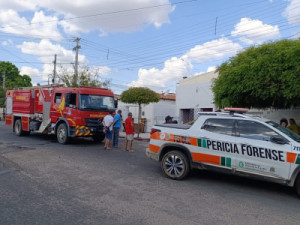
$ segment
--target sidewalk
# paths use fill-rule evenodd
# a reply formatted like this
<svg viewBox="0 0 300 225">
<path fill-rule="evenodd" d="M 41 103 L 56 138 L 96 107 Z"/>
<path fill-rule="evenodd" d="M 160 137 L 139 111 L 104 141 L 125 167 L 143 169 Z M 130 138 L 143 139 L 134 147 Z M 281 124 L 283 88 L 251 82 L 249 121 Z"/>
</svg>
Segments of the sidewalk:
<svg viewBox="0 0 300 225">
<path fill-rule="evenodd" d="M 137 138 L 137 133 L 134 134 L 134 139 L 137 140 L 144 140 L 149 141 L 150 139 L 150 133 L 141 133 L 139 134 L 139 138 Z M 125 132 L 121 132 L 120 130 L 120 138 L 125 138 L 126 134 Z"/>
</svg>

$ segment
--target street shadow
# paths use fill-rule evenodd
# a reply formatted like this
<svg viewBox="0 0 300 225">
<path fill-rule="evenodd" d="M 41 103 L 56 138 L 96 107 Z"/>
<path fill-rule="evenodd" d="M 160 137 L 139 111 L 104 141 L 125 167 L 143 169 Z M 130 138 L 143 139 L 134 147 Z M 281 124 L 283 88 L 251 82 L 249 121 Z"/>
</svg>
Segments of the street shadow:
<svg viewBox="0 0 300 225">
<path fill-rule="evenodd" d="M 70 138 L 68 141 L 67 145 L 74 145 L 89 146 L 98 145 L 100 144 L 104 145 L 104 141 L 100 142 L 95 141 L 91 138 L 93 137 L 78 137 L 74 138 Z M 53 143 L 57 143 L 57 144 L 61 145 L 57 140 L 55 135 L 54 134 L 52 135 L 36 133 L 31 133 L 30 135 L 26 136 L 23 137 L 26 138 L 30 138 L 35 140 L 36 141 L 40 140 Z"/>
<path fill-rule="evenodd" d="M 237 191 L 243 190 L 247 192 L 267 192 L 272 193 L 276 195 L 280 195 L 284 194 L 294 198 L 298 198 L 294 188 L 264 180 L 259 180 L 252 178 L 223 173 L 212 171 L 204 170 L 200 170 L 194 169 L 191 173 L 187 179 L 192 181 L 201 182 L 201 184 L 210 185 L 214 185 L 234 190 L 239 190 Z"/>
</svg>

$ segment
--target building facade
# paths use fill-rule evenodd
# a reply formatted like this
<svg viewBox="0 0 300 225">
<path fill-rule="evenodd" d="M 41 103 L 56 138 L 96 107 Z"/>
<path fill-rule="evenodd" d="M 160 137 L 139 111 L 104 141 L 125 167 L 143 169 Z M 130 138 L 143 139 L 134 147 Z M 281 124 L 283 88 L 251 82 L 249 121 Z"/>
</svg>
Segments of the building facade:
<svg viewBox="0 0 300 225">
<path fill-rule="evenodd" d="M 218 72 L 210 72 L 191 77 L 182 79 L 176 88 L 176 100 L 177 108 L 179 119 L 182 123 L 186 123 L 193 120 L 197 118 L 197 113 L 201 111 L 214 111 L 217 109 L 214 103 L 214 98 L 213 94 L 212 89 L 213 80 L 218 77 Z M 258 110 L 260 109 L 250 109 L 248 113 L 264 117 L 273 121 L 279 123 L 280 119 L 285 118 L 288 120 L 291 118 L 295 119 L 297 124 L 300 126 L 300 108 L 290 109 L 270 109 Z"/>
<path fill-rule="evenodd" d="M 146 105 L 142 105 L 141 116 L 143 124 L 144 122 L 143 128 L 144 126 L 144 132 L 150 132 L 151 129 L 153 125 L 166 122 L 165 121 L 165 117 L 169 115 L 173 117 L 174 117 L 174 119 L 178 120 L 178 116 L 176 113 L 177 110 L 176 105 L 176 98 L 175 94 L 159 94 L 160 98 L 159 102 L 155 103 L 151 103 Z M 118 105 L 118 109 L 122 109 L 123 119 L 124 120 L 127 118 L 128 112 L 132 112 L 135 124 L 138 120 L 138 105 L 136 104 L 130 104 L 119 101 Z"/>
<path fill-rule="evenodd" d="M 181 122 L 184 123 L 191 121 L 197 117 L 197 112 L 202 111 L 215 111 L 216 108 L 214 104 L 213 97 L 213 93 L 211 89 L 213 79 L 217 78 L 218 74 L 214 72 L 210 72 L 190 77 L 180 80 L 176 88 L 176 99 L 177 111 Z"/>
</svg>

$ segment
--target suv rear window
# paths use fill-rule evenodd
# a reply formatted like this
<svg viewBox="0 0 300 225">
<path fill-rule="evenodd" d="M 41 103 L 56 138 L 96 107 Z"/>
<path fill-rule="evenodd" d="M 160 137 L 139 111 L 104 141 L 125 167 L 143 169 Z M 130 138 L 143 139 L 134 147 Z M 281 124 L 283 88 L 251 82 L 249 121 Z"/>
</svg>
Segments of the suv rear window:
<svg viewBox="0 0 300 225">
<path fill-rule="evenodd" d="M 204 124 L 203 123 L 202 129 L 206 130 L 210 132 L 227 135 L 233 136 L 234 132 L 233 133 L 233 128 L 234 120 L 232 119 L 218 119 L 212 118 L 214 119 L 207 119 Z"/>
</svg>

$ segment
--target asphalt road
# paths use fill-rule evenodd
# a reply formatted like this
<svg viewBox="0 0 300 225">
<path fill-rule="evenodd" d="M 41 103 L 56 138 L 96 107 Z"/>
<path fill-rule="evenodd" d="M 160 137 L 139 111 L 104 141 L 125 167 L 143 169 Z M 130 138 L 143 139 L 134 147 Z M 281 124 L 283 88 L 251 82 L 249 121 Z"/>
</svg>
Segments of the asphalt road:
<svg viewBox="0 0 300 225">
<path fill-rule="evenodd" d="M 145 157 L 145 149 L 148 145 L 148 141 L 134 141 L 134 153 L 124 152 L 122 148 L 109 151 L 105 151 L 102 143 L 98 144 L 89 139 L 78 139 L 68 145 L 61 145 L 57 143 L 54 137 L 36 134 L 24 137 L 18 137 L 13 134 L 10 127 L 6 127 L 0 120 L 0 224 L 29 224 L 72 224 L 135 225 L 152 224 L 158 225 L 239 224 L 285 224 L 289 225 L 300 224 L 300 200 L 291 188 L 275 184 L 204 171 L 193 172 L 185 181 L 175 181 L 165 178 L 162 173 L 159 164 Z M 120 146 L 124 146 L 124 139 L 120 139 Z"/>
</svg>

